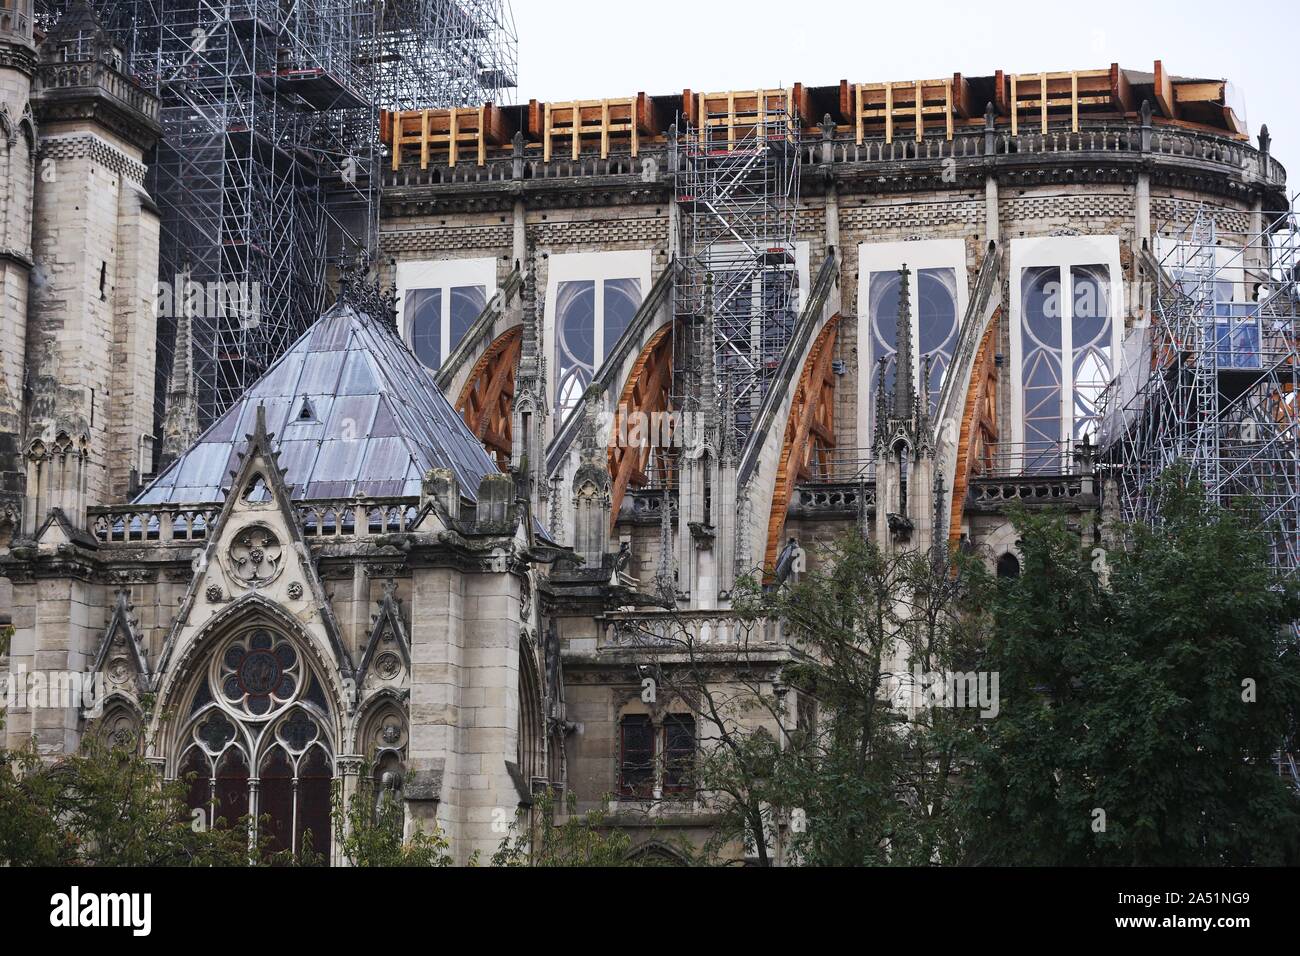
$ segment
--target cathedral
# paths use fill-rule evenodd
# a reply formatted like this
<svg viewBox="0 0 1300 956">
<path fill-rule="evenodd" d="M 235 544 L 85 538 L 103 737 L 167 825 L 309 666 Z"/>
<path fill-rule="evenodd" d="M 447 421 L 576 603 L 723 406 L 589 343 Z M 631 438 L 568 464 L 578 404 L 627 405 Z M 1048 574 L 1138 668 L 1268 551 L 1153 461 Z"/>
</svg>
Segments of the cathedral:
<svg viewBox="0 0 1300 956">
<path fill-rule="evenodd" d="M 645 692 L 654 635 L 672 632 L 722 661 L 743 640 L 749 663 L 775 688 L 792 651 L 776 627 L 754 633 L 730 609 L 735 582 L 754 573 L 773 585 L 818 564 L 821 546 L 855 528 L 887 552 L 962 547 L 1005 576 L 1021 571 L 1010 508 L 1056 509 L 1083 535 L 1101 534 L 1107 474 L 1097 463 L 1108 429 L 1105 397 L 1151 317 L 1150 288 L 1165 248 L 1208 211 L 1216 223 L 1225 321 L 1241 322 L 1269 270 L 1258 238 L 1287 203 L 1285 174 L 1263 130 L 1252 143 L 1225 81 L 1126 68 L 830 85 L 385 112 L 379 115 L 375 244 L 366 269 L 329 267 L 327 299 L 228 394 L 204 376 L 237 348 L 202 325 L 186 295 L 160 296 L 169 212 L 152 171 L 169 134 L 158 96 L 137 81 L 91 3 L 75 2 L 51 30 L 37 29 L 28 0 L 0 0 L 0 624 L 14 631 L 0 679 L 76 674 L 97 690 L 82 700 L 24 700 L 7 708 L 4 741 L 56 760 L 93 735 L 141 750 L 166 779 L 189 779 L 191 805 L 224 816 L 265 816 L 273 848 L 301 849 L 306 832 L 335 864 L 329 795 L 374 785 L 399 795 L 410 832 L 442 830 L 458 863 L 487 858 L 547 791 L 629 833 L 635 851 L 672 862 L 677 843 L 707 840 L 714 811 L 689 785 L 689 768 L 708 732 L 689 699 Z M 293 95 L 308 104 L 324 85 L 293 74 Z M 781 687 L 793 721 L 816 707 Z"/>
</svg>

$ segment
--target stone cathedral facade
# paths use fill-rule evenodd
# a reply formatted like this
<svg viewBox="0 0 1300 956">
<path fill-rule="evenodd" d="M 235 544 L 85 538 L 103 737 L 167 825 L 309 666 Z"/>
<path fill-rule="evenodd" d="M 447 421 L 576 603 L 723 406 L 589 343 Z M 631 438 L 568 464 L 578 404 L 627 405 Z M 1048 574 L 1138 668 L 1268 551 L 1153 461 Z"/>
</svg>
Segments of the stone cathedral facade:
<svg viewBox="0 0 1300 956">
<path fill-rule="evenodd" d="M 119 70 L 120 59 L 84 4 L 42 39 L 15 0 L 0 0 L 0 294 L 0 622 L 14 628 L 3 676 L 90 674 L 104 690 L 91 704 L 27 701 L 7 709 L 6 745 L 31 741 L 53 761 L 92 734 L 141 748 L 167 778 L 189 777 L 194 806 L 267 816 L 276 847 L 328 843 L 330 789 L 355 792 L 364 775 L 401 795 L 410 829 L 441 827 L 460 861 L 493 853 L 511 821 L 550 788 L 628 829 L 639 851 L 671 859 L 674 839 L 704 840 L 712 813 L 685 771 L 708 733 L 687 700 L 643 695 L 646 636 L 671 627 L 723 655 L 742 638 L 729 598 L 741 574 L 781 575 L 839 533 L 855 527 L 886 548 L 974 548 L 1002 573 L 1019 573 L 1009 503 L 1060 509 L 1087 535 L 1101 513 L 1092 453 L 1101 391 L 1117 370 L 1126 333 L 1145 319 L 1141 287 L 1166 228 L 1212 207 L 1247 260 L 1231 299 L 1250 297 L 1250 245 L 1268 210 L 1285 208 L 1285 175 L 1264 134 L 1252 145 L 1218 81 L 1123 69 L 646 97 L 477 111 L 384 117 L 392 167 L 381 171 L 380 281 L 396 290 L 396 313 L 341 275 L 337 302 L 201 434 L 182 316 L 163 423 L 153 421 L 159 214 L 145 186 L 159 105 Z M 697 197 L 684 195 L 677 125 L 725 114 L 724 131 L 750 125 L 772 102 L 801 122 L 792 245 L 782 252 L 795 294 L 789 334 L 778 352 L 757 356 L 767 386 L 742 410 L 720 397 L 735 385 L 701 356 L 720 340 L 720 316 L 684 314 L 680 297 Z M 791 650 L 774 628 L 750 635 L 751 659 L 775 689 Z M 792 721 L 814 711 L 789 691 Z"/>
</svg>

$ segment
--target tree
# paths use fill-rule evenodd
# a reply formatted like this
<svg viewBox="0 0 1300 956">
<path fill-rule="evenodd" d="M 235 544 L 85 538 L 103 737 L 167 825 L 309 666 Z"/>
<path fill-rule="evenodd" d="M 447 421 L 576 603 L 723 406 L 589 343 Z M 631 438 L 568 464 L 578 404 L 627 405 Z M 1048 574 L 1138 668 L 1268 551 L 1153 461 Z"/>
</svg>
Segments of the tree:
<svg viewBox="0 0 1300 956">
<path fill-rule="evenodd" d="M 925 864 L 952 861 L 959 851 L 954 816 L 950 811 L 951 793 L 971 725 L 977 718 L 976 700 L 954 699 L 940 692 L 953 674 L 970 674 L 985 622 L 979 603 L 989 584 L 979 563 L 945 556 L 941 550 L 887 556 L 859 533 L 847 533 L 826 549 L 817 569 L 789 586 L 760 590 L 752 580 L 740 590 L 738 605 L 749 617 L 778 620 L 799 656 L 784 669 L 784 680 L 816 707 L 816 720 L 795 720 L 776 764 L 772 799 L 784 808 L 784 817 L 790 820 L 792 856 L 809 865 Z"/>
<path fill-rule="evenodd" d="M 227 828 L 196 825 L 185 802 L 188 785 L 185 781 L 162 782 L 155 768 L 133 751 L 111 748 L 89 737 L 81 751 L 53 763 L 42 760 L 32 744 L 16 751 L 0 751 L 0 866 L 246 866 L 257 850 L 250 847 L 246 818 Z"/>
<path fill-rule="evenodd" d="M 448 867 L 454 865 L 454 858 L 449 851 L 449 842 L 439 829 L 430 834 L 419 830 L 409 838 L 404 837 L 404 809 L 399 794 L 387 788 L 374 789 L 369 772 L 361 773 L 362 784 L 344 802 L 340 788 L 336 785 L 332 811 L 336 839 L 349 865 L 363 867 Z M 475 865 L 477 855 L 469 865 Z"/>
<path fill-rule="evenodd" d="M 605 814 L 600 810 L 577 815 L 575 808 L 575 798 L 570 793 L 566 817 L 561 823 L 556 823 L 556 795 L 549 789 L 539 796 L 531 814 L 521 810 L 511 832 L 501 843 L 491 862 L 495 866 L 522 867 L 618 867 L 640 865 L 626 833 L 606 826 Z"/>
<path fill-rule="evenodd" d="M 987 666 L 1001 673 L 1001 713 L 980 727 L 964 802 L 967 825 L 966 858 L 972 862 L 1053 865 L 1232 865 L 1295 862 L 1300 858 L 1300 803 L 1270 765 L 1283 739 L 1294 739 L 1300 705 L 1300 661 L 1290 625 L 1300 616 L 1300 599 L 1294 582 L 1281 579 L 1270 566 L 1264 537 L 1251 529 L 1246 514 L 1208 505 L 1198 484 L 1179 471 L 1164 478 L 1159 526 L 1127 528 L 1127 548 L 1089 549 L 1056 518 L 1018 515 L 1024 572 L 999 590 Z"/>
</svg>

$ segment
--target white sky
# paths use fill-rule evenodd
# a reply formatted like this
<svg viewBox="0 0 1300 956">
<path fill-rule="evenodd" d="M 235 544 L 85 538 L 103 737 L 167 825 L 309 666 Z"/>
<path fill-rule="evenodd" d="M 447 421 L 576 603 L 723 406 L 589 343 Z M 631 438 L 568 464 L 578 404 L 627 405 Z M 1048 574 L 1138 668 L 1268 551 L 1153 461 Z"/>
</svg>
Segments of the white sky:
<svg viewBox="0 0 1300 956">
<path fill-rule="evenodd" d="M 937 77 L 957 72 L 968 75 L 1101 68 L 1115 62 L 1128 69 L 1151 71 L 1157 57 L 1173 75 L 1227 77 L 1245 103 L 1253 141 L 1261 122 L 1269 125 L 1275 155 L 1289 170 L 1293 188 L 1300 188 L 1300 117 L 1291 44 L 1300 39 L 1300 2 L 1279 0 L 1185 0 L 1170 2 L 1095 0 L 1067 5 L 1053 0 L 984 2 L 843 3 L 830 0 L 655 0 L 636 4 L 611 0 L 511 0 L 519 41 L 519 102 L 626 96 L 642 91 L 652 94 L 781 86 L 801 82 L 807 86 Z"/>
</svg>

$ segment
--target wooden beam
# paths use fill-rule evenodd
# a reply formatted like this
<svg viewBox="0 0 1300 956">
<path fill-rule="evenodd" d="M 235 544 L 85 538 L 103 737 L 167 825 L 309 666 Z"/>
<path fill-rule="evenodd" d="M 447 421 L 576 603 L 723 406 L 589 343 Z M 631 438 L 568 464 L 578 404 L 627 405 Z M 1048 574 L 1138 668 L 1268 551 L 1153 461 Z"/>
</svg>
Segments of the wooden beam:
<svg viewBox="0 0 1300 956">
<path fill-rule="evenodd" d="M 1154 63 L 1154 75 L 1153 92 L 1156 104 L 1163 116 L 1172 119 L 1178 119 L 1178 110 L 1173 87 L 1169 74 L 1165 70 L 1161 60 L 1157 59 Z"/>
</svg>

